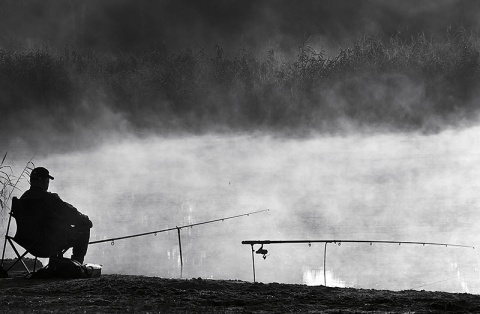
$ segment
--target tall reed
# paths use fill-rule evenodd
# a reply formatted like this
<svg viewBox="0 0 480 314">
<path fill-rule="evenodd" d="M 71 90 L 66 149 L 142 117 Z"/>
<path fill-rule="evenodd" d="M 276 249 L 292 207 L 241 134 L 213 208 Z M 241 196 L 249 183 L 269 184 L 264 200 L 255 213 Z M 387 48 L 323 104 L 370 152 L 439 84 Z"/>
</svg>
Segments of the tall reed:
<svg viewBox="0 0 480 314">
<path fill-rule="evenodd" d="M 14 172 L 11 166 L 10 166 L 5 163 L 7 156 L 7 151 L 3 157 L 0 163 L 0 214 L 3 218 L 7 210 L 10 209 L 10 204 L 12 196 L 14 192 L 19 190 L 19 184 L 23 181 L 27 181 L 31 171 L 34 167 L 34 163 L 30 159 L 20 174 L 21 175 L 15 176 Z"/>
</svg>

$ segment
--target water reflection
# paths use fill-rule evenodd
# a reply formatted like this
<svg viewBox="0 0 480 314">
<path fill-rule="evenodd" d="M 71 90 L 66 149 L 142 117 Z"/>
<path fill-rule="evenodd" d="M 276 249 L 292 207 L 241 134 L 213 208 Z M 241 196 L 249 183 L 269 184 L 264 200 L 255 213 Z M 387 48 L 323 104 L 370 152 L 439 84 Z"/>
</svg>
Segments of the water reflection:
<svg viewBox="0 0 480 314">
<path fill-rule="evenodd" d="M 330 287 L 348 287 L 347 283 L 339 278 L 335 277 L 333 273 L 329 271 L 324 272 L 324 269 L 305 269 L 303 275 L 303 283 L 307 285 L 312 286 L 325 285 L 325 283 Z"/>
<path fill-rule="evenodd" d="M 181 233 L 185 278 L 198 277 L 206 278 L 252 280 L 251 248 L 240 244 L 242 240 L 263 239 L 343 239 L 441 242 L 475 245 L 479 221 L 480 155 L 479 128 L 428 136 L 418 135 L 387 135 L 364 137 L 322 137 L 306 139 L 282 139 L 265 136 L 211 136 L 135 139 L 103 146 L 93 151 L 50 156 L 34 161 L 56 173 L 50 189 L 90 216 L 94 223 L 91 239 L 96 240 L 169 228 L 269 208 L 270 212 L 223 222 L 183 229 Z M 418 289 L 479 293 L 478 265 L 477 253 L 464 249 L 369 245 L 329 246 L 327 265 L 327 283 L 357 287 L 400 290 L 422 287 Z M 90 246 L 86 261 L 104 265 L 104 272 L 171 277 L 180 277 L 180 258 L 177 231 L 137 238 Z M 323 246 L 277 246 L 269 248 L 270 257 L 257 260 L 257 280 L 265 282 L 316 283 L 323 279 Z"/>
</svg>

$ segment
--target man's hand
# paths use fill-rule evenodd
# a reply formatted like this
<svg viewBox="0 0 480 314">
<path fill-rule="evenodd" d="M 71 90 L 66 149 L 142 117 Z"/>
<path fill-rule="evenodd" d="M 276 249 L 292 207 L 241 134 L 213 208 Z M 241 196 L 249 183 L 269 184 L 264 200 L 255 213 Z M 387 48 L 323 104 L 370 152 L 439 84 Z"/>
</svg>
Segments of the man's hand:
<svg viewBox="0 0 480 314">
<path fill-rule="evenodd" d="M 81 227 L 86 227 L 91 228 L 93 227 L 93 223 L 91 221 L 88 216 L 82 214 L 81 217 L 82 218 L 80 224 Z"/>
</svg>

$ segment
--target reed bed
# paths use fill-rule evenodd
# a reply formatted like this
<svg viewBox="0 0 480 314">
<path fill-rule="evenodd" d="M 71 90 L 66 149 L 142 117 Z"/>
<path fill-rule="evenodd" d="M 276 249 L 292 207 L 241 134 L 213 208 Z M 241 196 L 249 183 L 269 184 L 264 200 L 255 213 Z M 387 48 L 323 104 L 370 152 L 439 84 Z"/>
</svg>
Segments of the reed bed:
<svg viewBox="0 0 480 314">
<path fill-rule="evenodd" d="M 71 46 L 60 49 L 45 48 L 30 51 L 0 50 L 0 98 L 3 119 L 17 122 L 35 117 L 39 120 L 45 119 L 58 130 L 66 131 L 81 123 L 94 124 L 105 110 L 121 116 L 136 130 L 153 130 L 157 132 L 176 130 L 196 132 L 213 131 L 253 131 L 257 130 L 299 133 L 344 131 L 353 128 L 435 132 L 449 126 L 476 122 L 479 79 L 479 35 L 460 30 L 454 34 L 448 33 L 440 37 L 421 35 L 405 39 L 397 36 L 388 40 L 365 36 L 350 47 L 340 50 L 336 56 L 327 56 L 321 51 L 314 50 L 307 42 L 298 47 L 297 55 L 290 58 L 272 48 L 260 57 L 242 49 L 232 56 L 227 56 L 219 45 L 212 51 L 187 49 L 175 53 L 162 45 L 142 50 L 112 53 L 79 50 Z"/>
</svg>

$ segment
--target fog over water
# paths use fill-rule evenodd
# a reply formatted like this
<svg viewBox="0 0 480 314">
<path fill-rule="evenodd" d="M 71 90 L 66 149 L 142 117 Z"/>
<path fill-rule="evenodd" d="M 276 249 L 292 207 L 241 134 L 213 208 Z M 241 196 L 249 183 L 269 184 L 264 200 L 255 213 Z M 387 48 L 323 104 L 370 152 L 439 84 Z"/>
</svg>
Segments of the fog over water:
<svg viewBox="0 0 480 314">
<path fill-rule="evenodd" d="M 250 246 L 240 244 L 242 240 L 294 240 L 311 239 L 389 240 L 451 243 L 476 246 L 478 242 L 476 231 L 480 216 L 478 195 L 480 168 L 477 161 L 480 153 L 479 127 L 462 130 L 452 130 L 433 135 L 408 135 L 398 134 L 338 137 L 318 137 L 306 139 L 284 139 L 261 135 L 193 136 L 174 138 L 151 137 L 130 139 L 111 144 L 105 144 L 93 150 L 73 153 L 56 154 L 34 159 L 35 164 L 47 167 L 56 178 L 49 187 L 90 217 L 94 223 L 91 239 L 96 240 L 170 228 L 265 209 L 271 211 L 181 230 L 184 263 L 183 277 L 194 277 L 253 280 Z M 384 244 L 344 244 L 340 246 L 330 244 L 327 249 L 327 284 L 332 285 L 401 290 L 426 285 L 423 289 L 479 293 L 478 253 L 472 249 Z M 104 264 L 104 272 L 174 277 L 180 277 L 178 237 L 176 231 L 137 238 L 91 245 L 85 261 Z M 323 244 L 275 244 L 265 246 L 270 251 L 266 259 L 256 256 L 257 281 L 323 284 Z"/>
<path fill-rule="evenodd" d="M 167 229 L 266 209 L 270 211 L 180 230 L 184 265 L 182 274 L 177 230 L 147 236 L 90 245 L 85 261 L 102 265 L 105 274 L 134 274 L 169 277 L 253 280 L 251 246 L 240 244 L 244 240 L 374 240 L 431 242 L 479 246 L 475 249 L 435 246 L 357 243 L 328 243 L 324 269 L 324 244 L 266 244 L 267 258 L 255 254 L 256 281 L 400 290 L 417 289 L 480 293 L 479 261 L 480 181 L 480 128 L 478 124 L 478 43 L 472 40 L 470 50 L 430 50 L 439 54 L 429 59 L 414 50 L 417 42 L 411 41 L 413 49 L 378 50 L 389 53 L 410 51 L 412 72 L 396 73 L 393 67 L 383 71 L 381 66 L 358 70 L 354 62 L 332 74 L 329 81 L 315 71 L 315 58 L 306 59 L 315 78 L 303 85 L 303 75 L 283 80 L 278 76 L 296 73 L 298 46 L 306 42 L 328 56 L 337 56 L 338 51 L 369 33 L 387 42 L 398 33 L 407 38 L 424 31 L 439 35 L 460 25 L 473 32 L 478 26 L 478 1 L 459 0 L 419 1 L 243 1 L 95 1 L 45 1 L 27 0 L 0 2 L 0 63 L 0 156 L 8 152 L 6 162 L 18 176 L 29 160 L 50 170 L 54 178 L 49 188 L 93 220 L 92 241 Z M 273 65 L 284 66 L 283 57 L 292 65 L 262 75 L 265 64 L 233 55 L 240 49 L 246 49 L 263 60 L 271 46 L 278 50 Z M 44 46 L 62 48 L 73 45 L 77 48 L 42 53 L 28 53 Z M 172 52 L 193 49 L 194 53 L 164 54 L 157 46 L 166 45 Z M 20 196 L 29 184 L 23 179 L 12 196 Z M 206 69 L 212 72 L 225 70 L 225 76 L 198 76 Z M 190 58 L 203 48 L 208 52 L 204 59 Z M 455 72 L 443 74 L 441 66 L 451 64 Z M 449 40 L 471 34 L 451 31 Z M 152 54 L 134 54 L 146 47 L 154 47 Z M 215 57 L 216 45 L 224 47 L 225 55 Z M 159 58 L 136 69 L 146 57 Z M 2 236 L 6 227 L 6 212 L 3 216 Z M 186 61 L 161 63 L 167 58 Z M 237 70 L 241 75 L 226 75 Z"/>
</svg>

